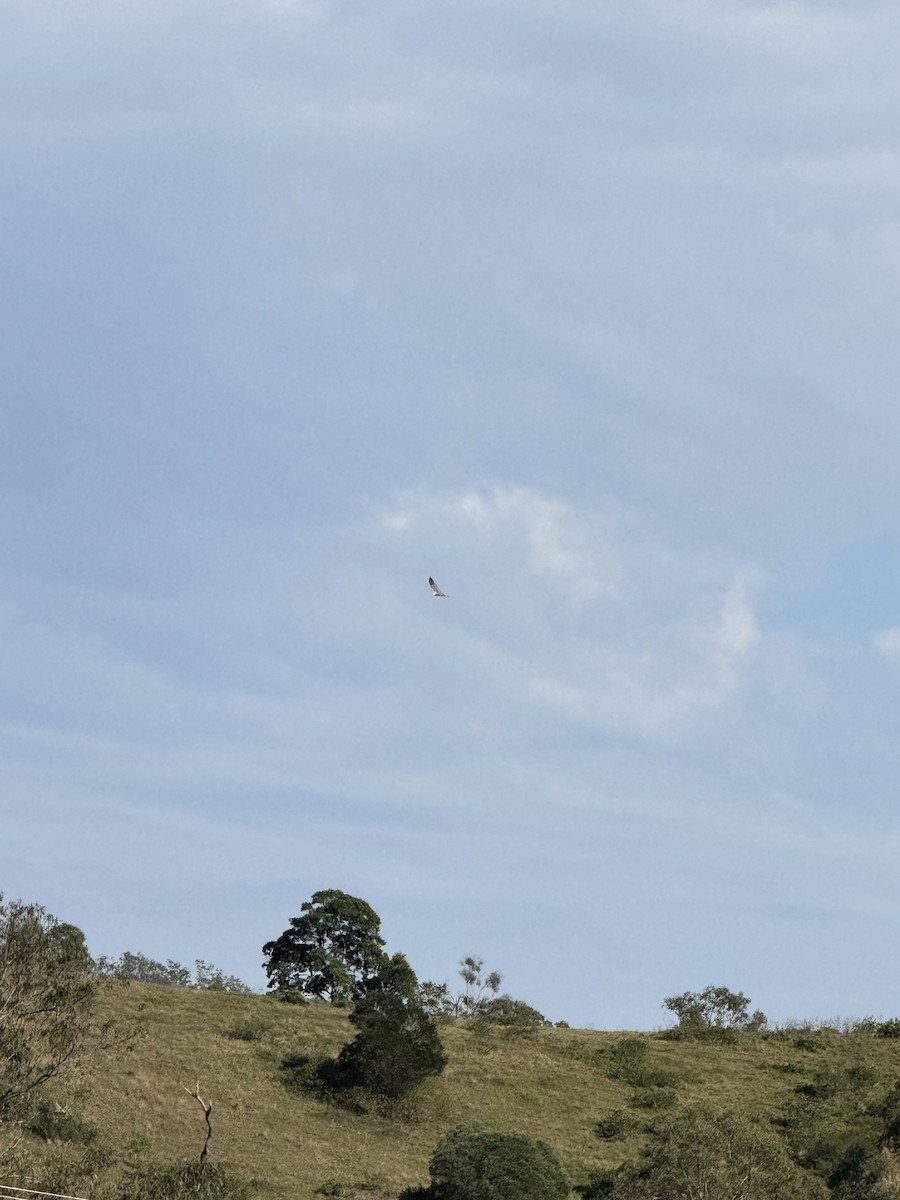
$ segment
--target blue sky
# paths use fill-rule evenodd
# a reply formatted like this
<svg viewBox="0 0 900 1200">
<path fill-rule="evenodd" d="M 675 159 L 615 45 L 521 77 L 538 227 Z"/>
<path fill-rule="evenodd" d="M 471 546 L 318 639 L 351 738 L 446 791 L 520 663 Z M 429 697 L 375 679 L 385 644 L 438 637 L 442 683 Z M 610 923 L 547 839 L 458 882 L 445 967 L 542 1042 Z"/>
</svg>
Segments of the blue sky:
<svg viewBox="0 0 900 1200">
<path fill-rule="evenodd" d="M 331 0 L 99 0 L 77 10 L 62 0 L 6 0 L 0 65 L 3 435 L 0 441 L 0 887 L 84 927 L 93 952 L 210 960 L 261 988 L 261 948 L 315 890 L 334 886 L 368 899 L 422 978 L 452 979 L 461 955 L 480 954 L 513 994 L 574 1025 L 651 1028 L 664 1022 L 663 997 L 714 983 L 744 991 L 775 1019 L 900 1013 L 899 959 L 900 445 L 900 148 L 900 14 L 892 3 L 719 0 L 534 0 L 354 5 Z"/>
</svg>

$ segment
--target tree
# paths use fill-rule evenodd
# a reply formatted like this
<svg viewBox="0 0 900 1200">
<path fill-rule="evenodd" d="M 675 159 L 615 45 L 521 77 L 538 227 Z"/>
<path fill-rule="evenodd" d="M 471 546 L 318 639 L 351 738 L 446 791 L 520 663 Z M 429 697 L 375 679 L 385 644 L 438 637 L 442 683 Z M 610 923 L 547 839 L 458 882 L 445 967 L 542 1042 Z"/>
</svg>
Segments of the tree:
<svg viewBox="0 0 900 1200">
<path fill-rule="evenodd" d="M 362 997 L 358 1001 L 349 1019 L 358 1030 L 356 1037 L 322 1073 L 326 1081 L 338 1090 L 361 1087 L 374 1096 L 393 1101 L 406 1096 L 429 1076 L 443 1070 L 446 1060 L 434 1020 L 424 1010 L 417 998 L 417 979 L 402 953 L 386 960 L 379 975 L 370 980 Z"/>
<path fill-rule="evenodd" d="M 263 945 L 263 953 L 269 957 L 263 965 L 269 977 L 268 987 L 283 992 L 296 992 L 325 999 L 336 1005 L 345 1005 L 364 994 L 366 981 L 376 976 L 384 961 L 383 940 L 379 935 L 380 918 L 366 902 L 336 889 L 315 892 L 310 900 L 301 905 L 301 916 L 290 918 L 290 926 L 279 938 Z"/>
<path fill-rule="evenodd" d="M 428 1014 L 435 1017 L 447 1019 L 456 1015 L 456 1001 L 450 994 L 448 984 L 431 981 L 424 981 L 419 985 L 418 994 L 419 1003 Z"/>
<path fill-rule="evenodd" d="M 731 992 L 728 988 L 709 985 L 701 993 L 689 992 L 664 999 L 663 1006 L 678 1018 L 677 1032 L 683 1036 L 701 1035 L 710 1031 L 737 1030 L 759 1030 L 765 1027 L 767 1020 L 765 1014 L 758 1010 L 749 1015 L 748 1011 L 750 1000 L 741 993 Z"/>
<path fill-rule="evenodd" d="M 225 991 L 233 993 L 248 994 L 253 990 L 237 976 L 224 974 L 222 970 L 213 964 L 202 960 L 195 960 L 195 973 L 193 986 L 198 989 L 204 990 Z"/>
<path fill-rule="evenodd" d="M 472 956 L 468 956 L 461 960 L 459 974 L 466 988 L 456 997 L 456 1009 L 458 1014 L 468 1016 L 475 1015 L 488 999 L 488 993 L 495 997 L 499 989 L 503 976 L 497 971 L 492 971 L 485 976 L 483 972 L 483 959 Z"/>
<path fill-rule="evenodd" d="M 140 953 L 125 951 L 115 960 L 103 955 L 94 960 L 94 973 L 100 977 L 160 985 L 183 987 L 191 987 L 191 975 L 188 968 L 173 960 L 168 960 L 165 964 Z"/>
<path fill-rule="evenodd" d="M 95 1028 L 89 1013 L 97 985 L 92 975 L 92 964 L 81 929 L 59 921 L 40 906 L 14 901 L 3 903 L 0 895 L 0 1119 L 12 1112 L 30 1093 L 62 1070 Z"/>
<path fill-rule="evenodd" d="M 556 1153 L 544 1142 L 520 1133 L 498 1132 L 476 1122 L 455 1127 L 443 1138 L 434 1151 L 429 1167 L 432 1183 L 428 1188 L 411 1189 L 404 1193 L 404 1200 L 568 1200 L 570 1185 Z"/>
<path fill-rule="evenodd" d="M 236 976 L 224 974 L 222 970 L 213 964 L 202 960 L 195 960 L 195 970 L 193 978 L 189 969 L 177 961 L 169 960 L 164 963 L 154 960 L 143 954 L 126 951 L 114 959 L 102 955 L 93 960 L 93 973 L 100 978 L 111 978 L 125 982 L 136 982 L 167 986 L 246 993 L 250 993 L 252 989 Z"/>
</svg>

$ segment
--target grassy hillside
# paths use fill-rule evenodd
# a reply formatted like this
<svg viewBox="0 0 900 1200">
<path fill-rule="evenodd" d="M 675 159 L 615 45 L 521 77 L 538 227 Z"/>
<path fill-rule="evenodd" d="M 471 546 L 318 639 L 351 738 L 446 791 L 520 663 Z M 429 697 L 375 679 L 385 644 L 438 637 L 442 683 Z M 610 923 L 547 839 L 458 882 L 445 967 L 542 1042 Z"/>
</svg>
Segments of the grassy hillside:
<svg viewBox="0 0 900 1200">
<path fill-rule="evenodd" d="M 470 1119 L 544 1138 L 555 1148 L 576 1184 L 593 1170 L 637 1155 L 644 1136 L 641 1127 L 659 1106 L 705 1100 L 722 1109 L 771 1118 L 800 1111 L 804 1121 L 837 1124 L 900 1079 L 900 1039 L 878 1038 L 871 1032 L 785 1031 L 765 1036 L 741 1034 L 733 1044 L 666 1041 L 652 1035 L 635 1035 L 647 1046 L 636 1072 L 632 1045 L 630 1081 L 609 1076 L 621 1062 L 623 1034 L 551 1028 L 525 1033 L 499 1027 L 482 1034 L 453 1024 L 441 1027 L 449 1063 L 443 1075 L 426 1083 L 406 1113 L 394 1119 L 345 1112 L 287 1087 L 280 1065 L 288 1055 L 334 1053 L 353 1033 L 345 1015 L 323 1004 L 289 1006 L 267 997 L 132 984 L 105 988 L 101 1003 L 122 1029 L 137 1030 L 136 1036 L 94 1055 L 58 1095 L 102 1131 L 102 1139 L 123 1158 L 171 1161 L 198 1156 L 206 1132 L 200 1105 L 183 1089 L 196 1087 L 213 1102 L 211 1156 L 255 1182 L 256 1195 L 302 1199 L 319 1195 L 367 1198 L 395 1197 L 404 1186 L 427 1182 L 429 1156 L 440 1136 L 451 1126 Z M 635 1117 L 624 1138 L 606 1141 L 596 1133 L 596 1123 L 617 1108 Z M 76 1153 L 74 1146 L 53 1153 Z"/>
</svg>

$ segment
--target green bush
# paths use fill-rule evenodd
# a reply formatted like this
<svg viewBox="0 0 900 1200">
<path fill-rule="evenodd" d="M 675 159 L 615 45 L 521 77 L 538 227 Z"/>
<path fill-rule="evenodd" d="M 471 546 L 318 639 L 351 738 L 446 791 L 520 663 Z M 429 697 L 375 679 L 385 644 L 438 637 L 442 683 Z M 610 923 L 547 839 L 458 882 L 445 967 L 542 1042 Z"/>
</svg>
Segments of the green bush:
<svg viewBox="0 0 900 1200">
<path fill-rule="evenodd" d="M 282 1082 L 292 1090 L 304 1092 L 319 1092 L 323 1091 L 322 1070 L 326 1060 L 299 1053 L 284 1057 L 280 1065 Z"/>
<path fill-rule="evenodd" d="M 151 1164 L 131 1169 L 122 1183 L 114 1189 L 111 1200 L 249 1200 L 249 1186 L 225 1167 L 210 1163 L 187 1162 L 164 1166 Z"/>
<path fill-rule="evenodd" d="M 89 1145 L 95 1142 L 98 1136 L 98 1129 L 79 1114 L 45 1097 L 41 1097 L 23 1122 L 25 1129 L 48 1142 L 62 1142 Z"/>
<path fill-rule="evenodd" d="M 635 1127 L 635 1121 L 628 1113 L 621 1109 L 615 1109 L 599 1120 L 594 1127 L 596 1135 L 605 1140 L 621 1140 Z"/>
<path fill-rule="evenodd" d="M 414 974 L 403 956 L 398 954 L 384 961 L 381 974 L 369 980 L 365 992 L 357 1002 L 349 1019 L 358 1031 L 354 1039 L 342 1048 L 336 1058 L 313 1057 L 304 1053 L 290 1055 L 281 1061 L 282 1079 L 288 1087 L 317 1094 L 319 1098 L 360 1113 L 375 1109 L 394 1116 L 399 1110 L 398 1104 L 429 1076 L 443 1071 L 446 1061 L 436 1023 L 418 1001 L 418 986 Z"/>
<path fill-rule="evenodd" d="M 639 1089 L 632 1094 L 630 1102 L 633 1106 L 644 1109 L 661 1111 L 674 1107 L 677 1103 L 678 1098 L 675 1089 L 663 1087 L 647 1087 Z"/>
<path fill-rule="evenodd" d="M 615 1200 L 649 1200 L 658 1196 L 670 1200 L 692 1200 L 697 1197 L 714 1200 L 821 1200 L 827 1195 L 823 1180 L 794 1163 L 784 1142 L 769 1126 L 700 1106 L 683 1109 L 676 1115 L 651 1126 L 651 1137 L 640 1162 L 625 1167 L 616 1174 Z"/>
<path fill-rule="evenodd" d="M 362 1088 L 375 1096 L 390 1100 L 403 1098 L 431 1075 L 442 1071 L 447 1061 L 434 1020 L 413 1000 L 393 991 L 373 992 L 357 1005 L 351 1017 L 359 1031 L 354 1040 L 341 1051 L 336 1062 L 320 1072 L 320 1076 L 335 1090 Z"/>
<path fill-rule="evenodd" d="M 225 1031 L 226 1036 L 231 1039 L 251 1042 L 263 1040 L 269 1029 L 268 1025 L 252 1017 L 245 1017 L 234 1024 Z"/>
<path fill-rule="evenodd" d="M 816 1073 L 811 1081 L 797 1085 L 794 1090 L 799 1095 L 812 1100 L 827 1100 L 843 1094 L 849 1095 L 868 1088 L 878 1079 L 878 1072 L 865 1064 L 855 1064 L 848 1067 L 829 1067 Z"/>
<path fill-rule="evenodd" d="M 615 1197 L 616 1189 L 617 1172 L 610 1169 L 602 1169 L 592 1173 L 585 1185 L 577 1186 L 575 1190 L 579 1193 L 583 1200 L 604 1200 Z"/>
<path fill-rule="evenodd" d="M 567 1200 L 570 1190 L 569 1182 L 556 1154 L 546 1143 L 523 1134 L 493 1131 L 478 1122 L 453 1128 L 436 1147 L 429 1168 L 433 1184 L 428 1188 L 408 1189 L 403 1195 L 403 1200 Z"/>
<path fill-rule="evenodd" d="M 618 1040 L 608 1049 L 609 1065 L 606 1073 L 609 1078 L 624 1081 L 636 1087 L 663 1087 L 670 1086 L 675 1082 L 675 1078 L 671 1073 L 655 1067 L 650 1063 L 650 1047 L 648 1042 L 642 1038 L 629 1036 Z"/>
<path fill-rule="evenodd" d="M 34 1192 L 48 1195 L 83 1196 L 95 1194 L 96 1182 L 99 1176 L 113 1165 L 114 1157 L 110 1149 L 98 1144 L 92 1144 L 74 1155 L 71 1146 L 53 1148 L 41 1154 L 39 1159 L 31 1158 L 26 1159 L 28 1172 L 27 1183 Z M 6 1159 L 8 1169 L 10 1160 Z"/>
<path fill-rule="evenodd" d="M 537 1010 L 523 1001 L 515 999 L 508 995 L 503 995 L 483 1002 L 477 1011 L 476 1020 L 524 1029 L 532 1029 L 549 1025 L 547 1019 Z"/>
<path fill-rule="evenodd" d="M 608 1050 L 609 1064 L 606 1074 L 610 1078 L 632 1083 L 637 1083 L 636 1077 L 642 1074 L 647 1068 L 649 1053 L 649 1046 L 646 1039 L 631 1036 L 617 1039 Z"/>
</svg>

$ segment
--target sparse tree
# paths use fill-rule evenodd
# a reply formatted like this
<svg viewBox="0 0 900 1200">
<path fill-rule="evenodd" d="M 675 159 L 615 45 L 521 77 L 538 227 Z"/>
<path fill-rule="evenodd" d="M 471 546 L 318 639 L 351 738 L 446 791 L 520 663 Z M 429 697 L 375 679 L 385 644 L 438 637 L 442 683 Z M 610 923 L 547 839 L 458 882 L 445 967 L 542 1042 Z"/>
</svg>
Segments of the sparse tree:
<svg viewBox="0 0 900 1200">
<path fill-rule="evenodd" d="M 247 994 L 253 990 L 237 976 L 224 974 L 222 970 L 214 965 L 203 960 L 195 960 L 195 972 L 193 986 L 199 989 Z"/>
<path fill-rule="evenodd" d="M 235 976 L 226 974 L 213 964 L 202 960 L 195 960 L 195 969 L 193 977 L 189 969 L 180 963 L 170 959 L 164 963 L 153 959 L 143 954 L 125 951 L 117 959 L 99 955 L 93 962 L 93 972 L 98 977 L 116 979 L 122 981 L 207 990 L 218 990 L 248 994 L 252 989 Z"/>
<path fill-rule="evenodd" d="M 32 1092 L 60 1072 L 96 1029 L 91 1017 L 92 1002 L 97 985 L 92 975 L 92 964 L 81 929 L 58 921 L 41 906 L 15 901 L 3 903 L 0 895 L 0 1120 Z"/>
<path fill-rule="evenodd" d="M 117 958 L 101 956 L 94 960 L 94 973 L 101 977 L 117 979 L 123 981 L 182 987 L 191 987 L 191 974 L 188 968 L 173 960 L 168 960 L 164 963 L 153 959 L 141 953 L 125 951 Z"/>
<path fill-rule="evenodd" d="M 318 891 L 301 906 L 301 915 L 290 919 L 290 925 L 279 938 L 264 945 L 263 952 L 267 957 L 264 967 L 269 977 L 269 988 L 284 992 L 296 992 L 325 999 L 336 1005 L 345 1005 L 365 994 L 366 981 L 376 977 L 384 962 L 383 940 L 380 936 L 380 918 L 366 902 L 336 889 Z"/>
<path fill-rule="evenodd" d="M 418 994 L 419 1003 L 429 1015 L 440 1018 L 447 1018 L 456 1015 L 456 999 L 451 995 L 447 984 L 430 981 L 425 981 L 419 985 Z"/>
<path fill-rule="evenodd" d="M 758 1010 L 750 1014 L 748 1010 L 750 1001 L 743 993 L 733 992 L 725 987 L 710 985 L 701 992 L 688 992 L 664 999 L 663 1006 L 678 1018 L 678 1033 L 686 1036 L 699 1035 L 711 1031 L 736 1030 L 759 1030 L 765 1027 L 767 1020 L 765 1014 Z"/>
<path fill-rule="evenodd" d="M 485 976 L 483 972 L 484 966 L 483 959 L 472 956 L 467 956 L 461 960 L 459 974 L 465 984 L 464 989 L 456 998 L 457 1013 L 466 1016 L 475 1015 L 488 999 L 498 993 L 502 980 L 501 974 L 497 971 L 492 971 Z"/>
</svg>

